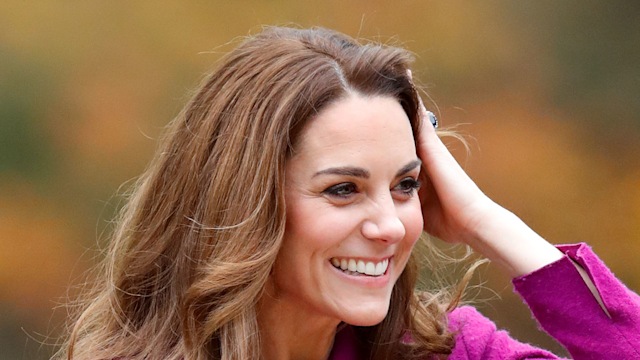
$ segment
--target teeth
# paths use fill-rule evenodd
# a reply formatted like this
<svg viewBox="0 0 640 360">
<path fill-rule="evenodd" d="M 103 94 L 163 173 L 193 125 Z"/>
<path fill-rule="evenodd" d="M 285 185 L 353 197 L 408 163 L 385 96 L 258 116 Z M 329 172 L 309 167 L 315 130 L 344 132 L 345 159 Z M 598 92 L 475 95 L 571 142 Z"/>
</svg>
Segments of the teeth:
<svg viewBox="0 0 640 360">
<path fill-rule="evenodd" d="M 353 275 L 361 274 L 371 276 L 378 276 L 382 275 L 387 271 L 389 260 L 387 259 L 377 263 L 371 262 L 365 262 L 362 260 L 348 259 L 344 258 L 340 259 L 336 258 L 332 258 L 330 261 L 333 266 L 343 271 Z"/>
<path fill-rule="evenodd" d="M 376 266 L 373 262 L 367 262 L 365 268 L 365 274 L 368 275 L 373 275 L 375 274 L 375 270 Z"/>
<path fill-rule="evenodd" d="M 348 270 L 354 272 L 357 270 L 357 266 L 355 260 L 351 259 L 348 262 Z"/>
<path fill-rule="evenodd" d="M 375 274 L 383 274 L 386 269 L 386 265 L 382 264 L 385 262 L 380 262 L 375 265 Z M 385 261 L 387 261 L 386 259 Z"/>
</svg>

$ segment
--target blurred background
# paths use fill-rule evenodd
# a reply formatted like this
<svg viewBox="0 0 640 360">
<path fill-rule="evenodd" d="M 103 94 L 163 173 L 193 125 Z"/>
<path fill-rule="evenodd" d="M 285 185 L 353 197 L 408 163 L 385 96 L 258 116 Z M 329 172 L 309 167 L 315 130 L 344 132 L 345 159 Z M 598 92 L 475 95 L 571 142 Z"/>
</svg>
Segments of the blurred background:
<svg viewBox="0 0 640 360">
<path fill-rule="evenodd" d="M 236 38 L 259 31 L 263 24 L 321 25 L 355 36 L 403 45 L 416 54 L 415 75 L 427 87 L 431 97 L 428 106 L 436 111 L 444 127 L 455 125 L 470 141 L 471 153 L 468 157 L 459 145 L 451 143 L 466 169 L 491 197 L 516 213 L 552 243 L 587 241 L 629 287 L 640 291 L 640 1 L 482 1 L 202 1 L 180 2 L 152 1 L 33 1 L 4 0 L 0 5 L 0 359 L 49 359 L 68 315 L 63 305 L 74 297 L 87 269 L 101 258 L 97 249 L 107 241 L 110 221 L 122 202 L 120 195 L 150 160 L 164 125 L 177 114 L 200 79 L 221 54 L 231 49 Z M 496 294 L 478 295 L 478 307 L 514 336 L 563 354 L 561 348 L 540 332 L 511 289 L 509 279 L 490 264 L 477 275 Z"/>
</svg>

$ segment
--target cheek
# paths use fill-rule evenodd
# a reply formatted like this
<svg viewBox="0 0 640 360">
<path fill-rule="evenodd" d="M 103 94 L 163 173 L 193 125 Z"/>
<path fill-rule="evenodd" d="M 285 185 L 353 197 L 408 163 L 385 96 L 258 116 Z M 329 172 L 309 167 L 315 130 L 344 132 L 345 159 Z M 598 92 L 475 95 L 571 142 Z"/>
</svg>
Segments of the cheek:
<svg viewBox="0 0 640 360">
<path fill-rule="evenodd" d="M 277 260 L 280 269 L 286 269 L 290 277 L 294 276 L 299 277 L 311 276 L 309 272 L 319 266 L 328 259 L 330 253 L 340 246 L 348 237 L 353 228 L 353 216 L 348 216 L 335 209 L 329 211 L 325 206 L 319 205 L 312 201 L 298 201 L 287 211 L 287 220 L 283 242 L 280 248 Z"/>
<path fill-rule="evenodd" d="M 404 208 L 401 214 L 403 224 L 404 224 L 406 233 L 405 240 L 413 246 L 413 245 L 417 240 L 422 233 L 424 225 L 422 212 L 421 208 L 420 203 L 416 198 L 411 201 L 406 208 Z"/>
<path fill-rule="evenodd" d="M 362 217 L 362 210 L 354 208 L 337 208 L 322 201 L 300 201 L 293 205 L 287 213 L 286 237 L 295 238 L 305 243 L 305 246 L 311 247 L 316 249 L 329 247 L 340 243 L 347 238 L 357 229 Z"/>
</svg>

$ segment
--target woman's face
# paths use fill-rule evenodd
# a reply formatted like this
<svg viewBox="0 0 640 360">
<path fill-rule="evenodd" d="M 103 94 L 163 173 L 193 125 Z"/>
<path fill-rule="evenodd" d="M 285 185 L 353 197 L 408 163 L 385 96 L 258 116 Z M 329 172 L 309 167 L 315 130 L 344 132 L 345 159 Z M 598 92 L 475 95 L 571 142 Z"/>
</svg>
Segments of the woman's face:
<svg viewBox="0 0 640 360">
<path fill-rule="evenodd" d="M 409 120 L 397 100 L 390 97 L 351 95 L 330 105 L 307 125 L 295 150 L 286 167 L 286 191 L 287 221 L 285 238 L 274 268 L 271 284 L 279 301 L 285 301 L 306 312 L 360 326 L 376 325 L 386 316 L 393 286 L 405 267 L 414 243 L 422 232 L 423 222 L 417 191 L 420 162 L 417 156 Z"/>
</svg>

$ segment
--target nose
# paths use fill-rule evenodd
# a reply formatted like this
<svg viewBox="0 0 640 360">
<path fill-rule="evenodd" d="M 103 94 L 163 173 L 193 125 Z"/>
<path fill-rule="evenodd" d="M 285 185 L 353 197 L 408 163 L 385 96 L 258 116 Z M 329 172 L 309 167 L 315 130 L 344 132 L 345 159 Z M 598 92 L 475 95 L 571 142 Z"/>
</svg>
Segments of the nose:
<svg viewBox="0 0 640 360">
<path fill-rule="evenodd" d="M 363 223 L 361 232 L 365 238 L 390 243 L 395 243 L 401 241 L 405 236 L 406 232 L 405 227 L 398 215 L 396 205 L 390 193 L 382 196 L 376 201 L 373 201 L 369 215 Z"/>
</svg>

